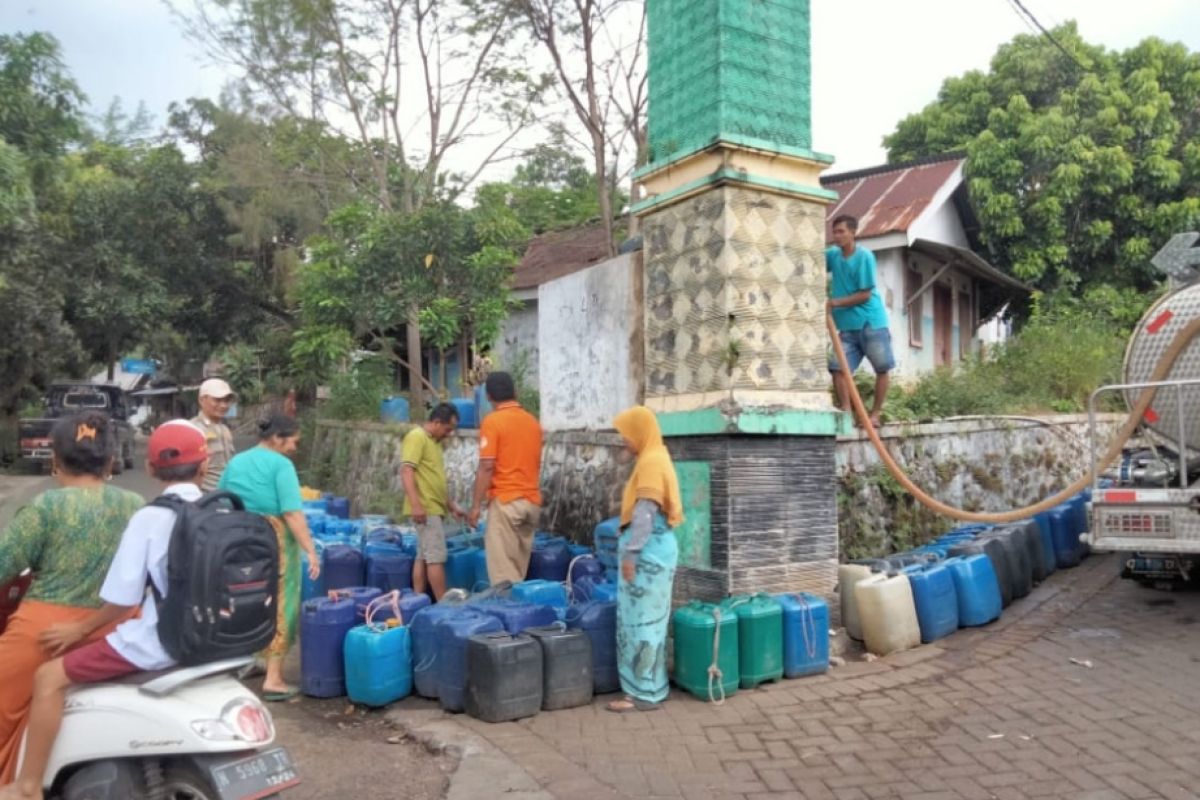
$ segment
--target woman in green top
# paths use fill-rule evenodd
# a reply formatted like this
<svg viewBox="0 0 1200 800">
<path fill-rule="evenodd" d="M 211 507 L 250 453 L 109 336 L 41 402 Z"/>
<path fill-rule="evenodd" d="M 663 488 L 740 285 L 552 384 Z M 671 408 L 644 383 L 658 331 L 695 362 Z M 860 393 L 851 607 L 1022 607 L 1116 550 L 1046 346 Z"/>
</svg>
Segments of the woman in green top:
<svg viewBox="0 0 1200 800">
<path fill-rule="evenodd" d="M 52 433 L 53 469 L 59 487 L 46 491 L 18 511 L 0 538 L 0 585 L 29 570 L 35 575 L 31 588 L 0 637 L 0 786 L 12 781 L 35 672 L 50 657 L 38 640 L 50 626 L 83 620 L 103 604 L 98 594 L 129 518 L 145 503 L 140 496 L 108 485 L 115 452 L 115 430 L 112 422 L 102 413 L 88 412 L 59 420 Z M 108 634 L 110 627 L 93 633 L 92 639 Z"/>
<path fill-rule="evenodd" d="M 266 675 L 263 686 L 264 699 L 271 701 L 288 699 L 299 691 L 284 682 L 282 671 L 283 660 L 294 641 L 298 622 L 301 591 L 298 551 L 302 549 L 307 554 L 310 577 L 315 580 L 320 574 L 320 562 L 302 510 L 301 485 L 291 457 L 296 451 L 300 437 L 298 424 L 294 418 L 277 414 L 259 422 L 259 445 L 235 456 L 228 462 L 218 485 L 219 490 L 232 492 L 241 498 L 247 510 L 267 517 L 275 529 L 279 542 L 280 558 L 277 632 L 275 638 L 264 654 L 266 661 Z"/>
</svg>

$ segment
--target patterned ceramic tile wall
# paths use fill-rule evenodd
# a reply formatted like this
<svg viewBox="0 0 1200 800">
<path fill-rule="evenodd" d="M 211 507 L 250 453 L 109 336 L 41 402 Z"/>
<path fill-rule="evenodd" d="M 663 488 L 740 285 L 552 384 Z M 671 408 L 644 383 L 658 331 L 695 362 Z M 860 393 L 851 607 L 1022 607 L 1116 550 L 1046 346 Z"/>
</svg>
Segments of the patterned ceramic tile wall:
<svg viewBox="0 0 1200 800">
<path fill-rule="evenodd" d="M 823 324 L 825 289 L 823 204 L 728 184 L 650 214 L 645 218 L 646 394 L 650 397 L 745 389 L 779 391 L 820 391 L 829 384 L 825 367 L 826 337 Z"/>
<path fill-rule="evenodd" d="M 649 152 L 651 163 L 666 161 L 730 137 L 752 138 L 787 147 L 807 149 L 811 146 L 810 43 L 809 0 L 651 0 L 647 1 L 649 58 Z"/>
</svg>

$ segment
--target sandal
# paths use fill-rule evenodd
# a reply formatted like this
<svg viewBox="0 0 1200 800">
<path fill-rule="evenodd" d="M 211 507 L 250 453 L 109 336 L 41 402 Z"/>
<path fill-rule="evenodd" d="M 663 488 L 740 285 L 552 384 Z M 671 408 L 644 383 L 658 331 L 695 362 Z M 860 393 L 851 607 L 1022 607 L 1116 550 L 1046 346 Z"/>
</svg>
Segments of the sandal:
<svg viewBox="0 0 1200 800">
<path fill-rule="evenodd" d="M 607 710 L 616 713 L 628 713 L 634 711 L 645 712 L 657 710 L 661 708 L 661 704 L 648 702 L 634 699 L 627 696 L 619 700 L 610 701 L 606 706 Z"/>
<path fill-rule="evenodd" d="M 281 702 L 289 700 L 297 696 L 300 691 L 298 687 L 289 687 L 288 689 L 280 691 L 268 691 L 264 690 L 263 695 L 263 700 L 267 702 Z"/>
</svg>

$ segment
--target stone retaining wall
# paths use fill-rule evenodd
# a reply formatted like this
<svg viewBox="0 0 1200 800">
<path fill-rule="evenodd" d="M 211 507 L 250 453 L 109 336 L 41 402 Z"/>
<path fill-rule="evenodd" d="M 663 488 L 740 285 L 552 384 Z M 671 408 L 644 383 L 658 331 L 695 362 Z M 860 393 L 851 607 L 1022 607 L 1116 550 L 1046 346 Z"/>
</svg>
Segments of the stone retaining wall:
<svg viewBox="0 0 1200 800">
<path fill-rule="evenodd" d="M 971 510 L 1002 510 L 1032 503 L 1063 487 L 1085 472 L 1089 459 L 1085 415 L 1059 416 L 1036 418 L 967 419 L 933 424 L 887 426 L 882 433 L 893 454 L 919 485 L 944 502 Z M 952 522 L 919 506 L 885 471 L 865 434 L 837 440 L 839 552 L 841 559 L 893 552 L 917 544 L 952 526 Z M 596 522 L 616 513 L 629 466 L 617 460 L 621 445 L 617 434 L 604 432 L 548 433 L 544 447 L 542 489 L 546 501 L 542 526 L 586 543 Z M 305 475 L 310 484 L 351 497 L 356 512 L 399 513 L 402 501 L 399 477 L 401 439 L 408 426 L 319 421 Z M 446 460 L 453 496 L 464 506 L 468 501 L 477 464 L 478 439 L 476 431 L 462 430 L 446 443 Z M 1124 418 L 1107 414 L 1098 421 L 1103 446 Z"/>
</svg>

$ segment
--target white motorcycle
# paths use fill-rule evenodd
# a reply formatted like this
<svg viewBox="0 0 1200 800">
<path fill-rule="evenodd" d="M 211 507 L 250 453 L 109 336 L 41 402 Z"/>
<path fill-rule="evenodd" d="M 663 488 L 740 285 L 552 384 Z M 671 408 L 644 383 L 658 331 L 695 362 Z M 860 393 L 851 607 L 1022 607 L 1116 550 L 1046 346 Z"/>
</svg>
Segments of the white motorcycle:
<svg viewBox="0 0 1200 800">
<path fill-rule="evenodd" d="M 63 723 L 44 776 L 46 797 L 62 800 L 261 800 L 298 784 L 300 779 L 286 749 L 271 746 L 276 736 L 271 715 L 258 698 L 231 675 L 252 661 L 246 657 L 157 673 L 140 673 L 118 681 L 73 687 L 66 696 Z"/>
</svg>

